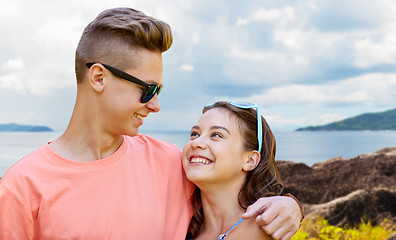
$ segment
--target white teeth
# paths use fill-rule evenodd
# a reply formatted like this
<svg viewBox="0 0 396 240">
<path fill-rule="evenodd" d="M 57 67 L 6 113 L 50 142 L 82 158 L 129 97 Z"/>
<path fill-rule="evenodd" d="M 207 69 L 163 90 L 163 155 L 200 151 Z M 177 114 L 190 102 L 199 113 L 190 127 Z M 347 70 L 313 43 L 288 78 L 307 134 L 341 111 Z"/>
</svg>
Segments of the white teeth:
<svg viewBox="0 0 396 240">
<path fill-rule="evenodd" d="M 196 163 L 209 164 L 212 162 L 204 158 L 193 158 L 189 161 L 192 163 Z"/>
<path fill-rule="evenodd" d="M 135 116 L 141 120 L 145 119 L 144 118 L 144 117 L 136 113 L 134 113 L 134 117 Z"/>
</svg>

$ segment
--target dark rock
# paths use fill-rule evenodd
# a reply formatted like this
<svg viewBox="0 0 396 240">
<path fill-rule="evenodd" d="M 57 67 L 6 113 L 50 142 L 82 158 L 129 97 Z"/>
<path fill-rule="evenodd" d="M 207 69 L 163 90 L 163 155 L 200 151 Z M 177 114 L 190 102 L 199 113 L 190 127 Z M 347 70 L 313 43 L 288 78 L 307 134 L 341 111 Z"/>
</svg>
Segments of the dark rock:
<svg viewBox="0 0 396 240">
<path fill-rule="evenodd" d="M 365 190 L 358 190 L 344 197 L 341 197 L 327 203 L 309 205 L 305 205 L 305 209 L 307 212 L 307 217 L 313 217 L 320 215 L 328 219 L 329 223 L 333 225 L 349 225 L 353 226 L 357 225 L 363 221 L 369 221 L 374 225 L 380 224 L 385 218 L 393 222 L 396 222 L 396 214 L 394 213 L 394 209 L 396 201 L 396 191 L 392 192 L 385 189 L 376 189 L 369 192 Z M 381 201 L 384 197 L 388 200 L 385 203 Z"/>
<path fill-rule="evenodd" d="M 306 213 L 307 217 L 319 214 L 328 219 L 330 224 L 337 225 L 355 225 L 368 220 L 375 224 L 381 223 L 385 218 L 392 222 L 396 223 L 396 148 L 386 148 L 372 154 L 361 155 L 351 159 L 336 158 L 320 163 L 314 165 L 310 167 L 302 163 L 296 163 L 285 161 L 278 161 L 277 163 L 285 187 L 284 192 L 289 192 L 296 196 L 303 204 L 306 209 Z"/>
</svg>

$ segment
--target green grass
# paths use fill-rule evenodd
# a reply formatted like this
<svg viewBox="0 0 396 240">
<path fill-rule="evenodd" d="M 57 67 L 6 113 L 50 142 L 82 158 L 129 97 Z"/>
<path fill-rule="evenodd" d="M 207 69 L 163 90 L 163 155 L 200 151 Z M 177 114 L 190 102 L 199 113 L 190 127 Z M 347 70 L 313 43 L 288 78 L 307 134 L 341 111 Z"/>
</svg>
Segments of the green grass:
<svg viewBox="0 0 396 240">
<path fill-rule="evenodd" d="M 292 238 L 292 240 L 342 240 L 346 239 L 351 240 L 384 240 L 388 239 L 391 235 L 396 233 L 396 227 L 391 225 L 385 219 L 381 224 L 376 226 L 372 226 L 370 222 L 362 222 L 359 226 L 355 227 L 347 228 L 343 228 L 335 226 L 329 224 L 328 221 L 320 217 L 314 219 L 307 219 L 303 221 L 301 226 L 299 230 Z"/>
</svg>

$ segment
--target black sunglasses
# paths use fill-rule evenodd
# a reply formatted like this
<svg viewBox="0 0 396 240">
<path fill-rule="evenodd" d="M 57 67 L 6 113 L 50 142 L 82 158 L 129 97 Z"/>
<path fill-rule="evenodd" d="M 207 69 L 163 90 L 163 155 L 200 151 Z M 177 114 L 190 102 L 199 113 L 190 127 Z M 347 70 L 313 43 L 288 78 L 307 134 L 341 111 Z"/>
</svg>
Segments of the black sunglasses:
<svg viewBox="0 0 396 240">
<path fill-rule="evenodd" d="M 142 95 L 140 100 L 142 103 L 146 103 L 151 100 L 154 96 L 155 94 L 159 95 L 160 92 L 163 86 L 164 85 L 150 84 L 149 84 L 125 72 L 118 69 L 105 64 L 100 63 L 113 74 L 118 77 L 134 83 L 139 85 L 145 87 L 145 89 Z M 86 67 L 90 68 L 96 63 L 86 63 Z"/>
</svg>

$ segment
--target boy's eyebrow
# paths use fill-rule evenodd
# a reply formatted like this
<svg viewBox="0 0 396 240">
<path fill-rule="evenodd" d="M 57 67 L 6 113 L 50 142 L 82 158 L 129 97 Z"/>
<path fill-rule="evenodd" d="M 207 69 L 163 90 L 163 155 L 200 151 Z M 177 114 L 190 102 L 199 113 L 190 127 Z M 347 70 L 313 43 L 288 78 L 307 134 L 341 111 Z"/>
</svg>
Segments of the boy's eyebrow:
<svg viewBox="0 0 396 240">
<path fill-rule="evenodd" d="M 198 129 L 201 129 L 197 126 L 193 126 L 192 129 L 200 130 Z"/>
</svg>

